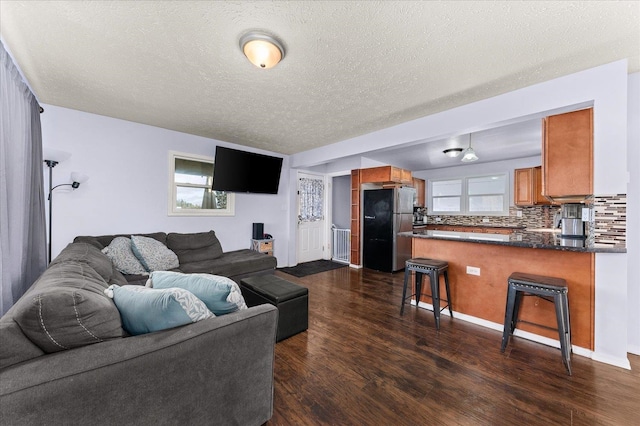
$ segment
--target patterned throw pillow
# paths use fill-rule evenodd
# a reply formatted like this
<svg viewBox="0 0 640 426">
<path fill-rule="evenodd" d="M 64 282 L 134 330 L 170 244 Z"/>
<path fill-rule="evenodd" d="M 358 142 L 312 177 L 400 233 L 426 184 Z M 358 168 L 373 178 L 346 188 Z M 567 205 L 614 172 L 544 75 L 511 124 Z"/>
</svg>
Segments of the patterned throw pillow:
<svg viewBox="0 0 640 426">
<path fill-rule="evenodd" d="M 125 237 L 115 237 L 109 245 L 102 250 L 102 251 L 113 263 L 117 270 L 125 274 L 132 274 L 145 275 L 148 273 L 133 252 L 130 239 Z"/>
<path fill-rule="evenodd" d="M 134 254 L 148 272 L 159 271 L 164 271 L 180 267 L 177 255 L 162 243 L 152 238 L 135 235 L 131 237 L 131 247 Z"/>
<path fill-rule="evenodd" d="M 213 313 L 209 311 L 204 303 L 190 292 L 181 288 L 154 289 L 133 285 L 120 286 L 112 285 L 105 290 L 105 294 L 113 299 L 122 319 L 123 328 L 133 336 L 176 327 L 215 317 Z"/>
<path fill-rule="evenodd" d="M 191 292 L 206 304 L 209 309 L 216 315 L 222 315 L 230 313 L 240 309 L 247 309 L 247 306 L 237 284 L 232 280 L 226 277 L 207 274 L 188 274 L 166 271 L 156 271 L 151 274 L 147 284 L 148 287 L 158 288 L 170 288 L 175 287 L 185 289 Z"/>
</svg>

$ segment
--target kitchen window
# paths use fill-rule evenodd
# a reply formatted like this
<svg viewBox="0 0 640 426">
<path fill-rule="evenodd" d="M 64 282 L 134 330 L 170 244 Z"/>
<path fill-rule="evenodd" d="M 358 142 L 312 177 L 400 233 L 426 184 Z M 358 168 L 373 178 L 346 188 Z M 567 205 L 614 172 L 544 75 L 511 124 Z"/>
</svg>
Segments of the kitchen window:
<svg viewBox="0 0 640 426">
<path fill-rule="evenodd" d="M 429 215 L 508 215 L 508 208 L 509 198 L 508 191 L 509 187 L 507 173 L 482 176 L 472 176 L 453 179 L 429 180 L 428 203 Z"/>
<path fill-rule="evenodd" d="M 213 180 L 214 158 L 181 153 L 171 151 L 169 155 L 169 177 L 170 181 L 169 198 L 169 216 L 235 216 L 235 194 L 222 191 L 213 191 L 211 188 Z"/>
</svg>

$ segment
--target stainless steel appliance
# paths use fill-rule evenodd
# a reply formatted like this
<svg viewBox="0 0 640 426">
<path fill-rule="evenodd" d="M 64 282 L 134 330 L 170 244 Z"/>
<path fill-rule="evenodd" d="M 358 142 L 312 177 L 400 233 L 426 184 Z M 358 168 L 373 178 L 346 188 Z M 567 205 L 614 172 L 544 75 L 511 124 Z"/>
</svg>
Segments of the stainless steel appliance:
<svg viewBox="0 0 640 426">
<path fill-rule="evenodd" d="M 570 204 L 563 204 L 561 208 L 561 237 L 577 237 L 581 238 L 585 236 L 585 230 L 584 223 L 582 219 L 582 209 L 583 205 L 574 203 Z"/>
<path fill-rule="evenodd" d="M 571 203 L 571 204 L 562 204 L 560 215 L 560 225 L 561 231 L 559 237 L 559 243 L 561 246 L 574 247 L 584 247 L 586 238 L 585 233 L 585 228 L 582 215 L 583 204 Z"/>
<path fill-rule="evenodd" d="M 556 238 L 558 238 L 558 243 L 560 246 L 567 247 L 585 247 L 585 238 L 583 237 L 574 237 L 576 236 L 568 237 L 563 237 L 561 236 Z"/>
<path fill-rule="evenodd" d="M 405 187 L 394 188 L 372 189 L 363 191 L 363 266 L 368 268 L 386 272 L 392 272 L 404 269 L 405 261 L 411 258 L 411 237 L 398 237 L 398 232 L 413 231 L 413 197 L 416 189 Z"/>
</svg>

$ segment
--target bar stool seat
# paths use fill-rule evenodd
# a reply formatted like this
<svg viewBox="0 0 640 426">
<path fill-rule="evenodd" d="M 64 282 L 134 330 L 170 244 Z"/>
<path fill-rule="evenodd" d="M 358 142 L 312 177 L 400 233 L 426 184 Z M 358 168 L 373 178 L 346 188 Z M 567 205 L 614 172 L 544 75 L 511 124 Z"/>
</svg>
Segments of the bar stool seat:
<svg viewBox="0 0 640 426">
<path fill-rule="evenodd" d="M 509 340 L 515 329 L 523 296 L 536 296 L 554 302 L 560 343 L 563 362 L 569 375 L 572 374 L 570 357 L 572 349 L 571 344 L 568 299 L 568 288 L 565 279 L 515 272 L 508 277 L 508 288 L 503 335 L 502 339 L 501 352 L 504 352 Z"/>
<path fill-rule="evenodd" d="M 405 261 L 405 271 L 403 289 L 402 302 L 400 314 L 403 315 L 406 300 L 415 296 L 416 300 L 416 307 L 419 304 L 422 290 L 422 279 L 423 275 L 428 275 L 430 280 L 432 303 L 436 327 L 439 331 L 440 321 L 440 314 L 447 306 L 451 317 L 453 317 L 451 305 L 450 288 L 448 276 L 448 262 L 441 260 L 426 258 L 414 258 Z M 446 300 L 444 300 L 447 304 L 442 309 L 440 308 L 439 281 L 440 274 L 444 276 L 446 295 Z M 409 296 L 406 295 L 409 281 L 412 271 L 415 271 L 415 293 Z"/>
</svg>

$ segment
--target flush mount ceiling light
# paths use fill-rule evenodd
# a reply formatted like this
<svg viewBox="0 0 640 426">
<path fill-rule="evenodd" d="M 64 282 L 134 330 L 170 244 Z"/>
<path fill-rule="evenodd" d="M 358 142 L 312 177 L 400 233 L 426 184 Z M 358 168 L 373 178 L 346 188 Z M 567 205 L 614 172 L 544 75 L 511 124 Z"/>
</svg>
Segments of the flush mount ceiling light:
<svg viewBox="0 0 640 426">
<path fill-rule="evenodd" d="M 463 158 L 460 160 L 463 162 L 471 162 L 475 161 L 479 159 L 471 146 L 471 134 L 469 134 L 469 147 L 465 150 Z"/>
<path fill-rule="evenodd" d="M 243 52 L 250 62 L 259 68 L 266 69 L 271 68 L 278 64 L 285 56 L 285 52 L 281 43 L 271 36 L 257 32 L 249 32 L 240 38 L 240 47 Z"/>
<path fill-rule="evenodd" d="M 462 148 L 448 148 L 450 149 L 446 149 L 442 152 L 448 157 L 452 157 L 451 158 L 459 156 L 460 154 L 463 150 Z"/>
</svg>

